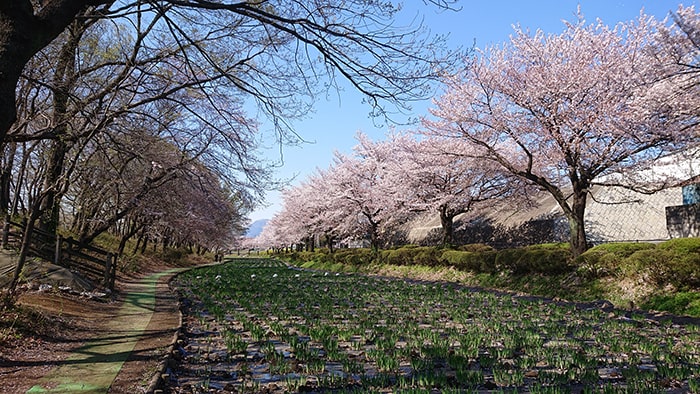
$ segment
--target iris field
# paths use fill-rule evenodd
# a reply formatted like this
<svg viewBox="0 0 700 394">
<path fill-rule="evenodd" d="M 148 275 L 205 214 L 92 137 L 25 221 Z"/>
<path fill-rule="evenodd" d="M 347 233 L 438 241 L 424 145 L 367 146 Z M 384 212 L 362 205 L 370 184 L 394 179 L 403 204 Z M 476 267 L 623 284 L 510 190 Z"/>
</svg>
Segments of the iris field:
<svg viewBox="0 0 700 394">
<path fill-rule="evenodd" d="M 454 283 L 409 281 L 352 274 L 339 274 L 298 269 L 272 259 L 236 259 L 226 264 L 192 271 L 179 276 L 174 283 L 185 303 L 185 339 L 180 350 L 183 359 L 172 375 L 171 392 L 383 392 L 420 393 L 521 392 L 542 393 L 595 392 L 604 393 L 687 392 L 700 393 L 700 326 L 693 324 L 678 324 L 637 313 L 603 308 L 599 304 L 579 305 L 467 288 Z"/>
</svg>

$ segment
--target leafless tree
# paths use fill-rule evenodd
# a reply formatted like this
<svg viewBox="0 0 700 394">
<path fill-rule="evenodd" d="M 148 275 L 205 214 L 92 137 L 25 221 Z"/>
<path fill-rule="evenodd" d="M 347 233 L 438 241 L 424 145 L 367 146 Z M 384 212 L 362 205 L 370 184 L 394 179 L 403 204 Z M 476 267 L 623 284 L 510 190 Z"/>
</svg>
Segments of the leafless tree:
<svg viewBox="0 0 700 394">
<path fill-rule="evenodd" d="M 383 103 L 390 102 L 406 105 L 407 100 L 425 96 L 444 59 L 442 40 L 428 35 L 420 23 L 402 27 L 394 19 L 400 7 L 389 1 L 287 0 L 231 1 L 195 0 L 137 0 L 116 2 L 112 0 L 17 0 L 0 4 L 0 86 L 0 142 L 11 132 L 16 119 L 15 92 L 23 70 L 29 61 L 76 20 L 88 15 L 109 19 L 119 26 L 138 25 L 156 19 L 161 37 L 168 36 L 179 44 L 186 56 L 183 63 L 176 65 L 181 70 L 198 68 L 216 70 L 232 85 L 256 99 L 263 109 L 282 125 L 285 119 L 283 115 L 304 113 L 309 102 L 303 96 L 312 97 L 325 87 L 336 86 L 336 76 L 342 76 L 365 95 L 370 103 L 381 113 Z M 423 0 L 440 8 L 451 8 L 455 0 Z M 206 45 L 192 35 L 198 31 L 208 39 Z M 226 66 L 232 57 L 237 58 L 236 67 Z M 160 44 L 155 37 L 148 45 L 155 47 Z M 145 38 L 137 35 L 132 42 L 137 44 Z M 200 84 L 207 84 L 207 77 L 203 75 Z"/>
</svg>

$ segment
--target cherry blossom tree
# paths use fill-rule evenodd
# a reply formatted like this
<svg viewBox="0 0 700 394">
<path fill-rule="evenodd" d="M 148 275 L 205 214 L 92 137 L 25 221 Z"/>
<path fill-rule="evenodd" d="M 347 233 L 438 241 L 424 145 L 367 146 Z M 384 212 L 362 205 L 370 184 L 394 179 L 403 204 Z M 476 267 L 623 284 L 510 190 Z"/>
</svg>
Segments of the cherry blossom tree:
<svg viewBox="0 0 700 394">
<path fill-rule="evenodd" d="M 313 217 L 311 212 L 315 211 L 316 209 L 311 191 L 303 182 L 301 185 L 283 190 L 282 194 L 283 206 L 281 213 L 276 216 L 272 222 L 272 226 L 277 228 L 277 232 L 284 235 L 285 244 L 291 245 L 303 243 L 308 247 L 312 247 L 312 237 L 314 233 L 312 229 L 312 223 Z"/>
<path fill-rule="evenodd" d="M 362 161 L 353 157 L 337 154 L 336 163 L 324 170 L 320 170 L 295 187 L 287 189 L 283 192 L 283 206 L 281 212 L 271 221 L 278 235 L 284 234 L 281 238 L 286 240 L 287 244 L 306 243 L 315 235 L 324 235 L 330 238 L 331 244 L 336 235 L 346 239 L 364 239 L 367 235 L 374 242 L 378 242 L 378 227 L 377 210 L 370 207 L 370 195 L 356 172 L 348 172 L 348 167 L 361 165 Z"/>
<path fill-rule="evenodd" d="M 332 174 L 334 167 L 327 169 L 319 169 L 299 185 L 295 200 L 301 214 L 298 219 L 298 223 L 304 223 L 305 229 L 308 237 L 313 237 L 323 241 L 332 253 L 334 245 L 342 231 L 341 227 L 343 214 L 342 211 L 337 209 L 337 200 L 339 196 L 332 188 Z"/>
<path fill-rule="evenodd" d="M 613 173 L 624 174 L 643 168 L 659 157 L 697 142 L 697 134 L 688 132 L 689 112 L 685 105 L 669 105 L 668 98 L 679 86 L 676 80 L 668 78 L 669 59 L 658 49 L 654 34 L 660 22 L 642 13 L 637 20 L 609 27 L 598 21 L 589 25 L 581 16 L 578 21 L 566 24 L 562 34 L 529 33 L 517 27 L 509 43 L 479 52 L 477 56 L 465 60 L 464 71 L 445 78 L 446 93 L 436 101 L 432 112 L 437 119 L 424 122 L 432 134 L 459 139 L 471 144 L 473 157 L 500 165 L 503 169 L 544 189 L 556 199 L 570 223 L 570 244 L 576 256 L 587 249 L 584 216 L 588 193 L 591 186 Z"/>
<path fill-rule="evenodd" d="M 256 244 L 262 247 L 271 248 L 279 250 L 283 249 L 296 241 L 290 239 L 284 231 L 279 218 L 280 212 L 270 219 L 258 237 L 256 237 L 255 244 Z"/>
<path fill-rule="evenodd" d="M 670 26 L 664 25 L 660 27 L 657 38 L 663 45 L 659 47 L 659 51 L 664 51 L 663 55 L 670 56 L 671 62 L 668 73 L 680 81 L 680 88 L 676 89 L 665 98 L 669 101 L 675 101 L 675 105 L 688 108 L 695 115 L 700 114 L 700 107 L 697 103 L 698 91 L 700 87 L 700 65 L 696 62 L 700 55 L 700 14 L 693 6 L 685 7 L 680 5 L 677 11 L 672 15 L 674 23 Z M 695 128 L 699 122 L 697 117 L 685 125 L 689 128 Z"/>
<path fill-rule="evenodd" d="M 474 158 L 469 145 L 463 141 L 434 138 L 418 140 L 407 135 L 395 135 L 390 140 L 395 149 L 393 164 L 389 172 L 392 180 L 390 183 L 395 195 L 401 196 L 408 211 L 426 211 L 439 213 L 442 230 L 442 245 L 447 246 L 453 244 L 454 219 L 459 215 L 466 213 L 478 214 L 480 208 L 493 205 L 498 202 L 519 205 L 526 201 L 528 188 L 524 183 L 492 163 Z"/>
<path fill-rule="evenodd" d="M 393 225 L 403 222 L 408 211 L 402 209 L 405 204 L 393 194 L 388 184 L 388 172 L 393 165 L 391 161 L 395 150 L 393 145 L 387 142 L 374 142 L 362 134 L 357 134 L 358 144 L 351 155 L 336 152 L 333 164 L 327 168 L 318 171 L 295 187 L 287 190 L 283 193 L 283 209 L 271 222 L 277 234 L 288 241 L 299 242 L 313 236 L 322 236 L 331 248 L 335 240 L 369 240 L 371 247 L 377 249 Z"/>
<path fill-rule="evenodd" d="M 407 209 L 405 197 L 397 194 L 390 184 L 391 170 L 394 165 L 395 148 L 390 141 L 373 142 L 364 134 L 358 133 L 357 137 L 358 143 L 352 156 L 337 153 L 333 169 L 329 176 L 330 189 L 334 199 L 333 211 L 340 215 L 338 233 L 357 238 L 368 237 L 372 248 L 376 250 L 391 231 L 396 229 L 396 225 L 405 223 L 411 212 Z"/>
<path fill-rule="evenodd" d="M 196 252 L 224 250 L 232 246 L 243 232 L 245 207 L 241 205 L 242 197 L 222 187 L 216 175 L 202 165 L 192 165 L 156 189 L 143 196 L 134 208 L 110 230 L 115 235 L 121 237 L 117 254 L 123 253 L 127 241 L 139 233 L 141 234 L 133 250 L 138 250 L 140 245 L 145 248 L 146 238 L 155 241 L 161 241 L 164 247 L 174 246 L 187 247 L 193 252 L 196 247 Z M 111 216 L 107 213 L 103 213 L 93 220 L 99 224 Z"/>
<path fill-rule="evenodd" d="M 195 246 L 199 254 L 202 250 L 211 251 L 228 249 L 243 232 L 245 207 L 241 203 L 243 199 L 236 193 L 223 188 L 218 177 L 204 166 L 196 165 L 190 167 L 161 187 L 149 194 L 140 207 L 129 215 L 131 219 L 143 213 L 149 214 L 156 219 L 149 227 L 150 232 L 159 234 L 164 246 L 188 247 L 192 252 Z"/>
</svg>

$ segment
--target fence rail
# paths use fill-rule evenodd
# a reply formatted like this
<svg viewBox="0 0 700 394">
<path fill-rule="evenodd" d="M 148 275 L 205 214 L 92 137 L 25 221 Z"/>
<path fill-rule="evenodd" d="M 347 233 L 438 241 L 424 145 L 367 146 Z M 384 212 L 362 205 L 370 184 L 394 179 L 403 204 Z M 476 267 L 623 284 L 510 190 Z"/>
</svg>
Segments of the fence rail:
<svg viewBox="0 0 700 394">
<path fill-rule="evenodd" d="M 65 238 L 60 235 L 55 235 L 35 228 L 31 237 L 32 242 L 28 251 L 30 255 L 42 258 L 62 267 L 79 272 L 92 280 L 98 282 L 113 291 L 116 275 L 116 254 L 90 245 L 83 245 L 69 237 Z M 5 249 L 10 246 L 20 247 L 26 223 L 18 223 L 11 221 L 6 221 L 3 228 L 2 245 Z"/>
</svg>

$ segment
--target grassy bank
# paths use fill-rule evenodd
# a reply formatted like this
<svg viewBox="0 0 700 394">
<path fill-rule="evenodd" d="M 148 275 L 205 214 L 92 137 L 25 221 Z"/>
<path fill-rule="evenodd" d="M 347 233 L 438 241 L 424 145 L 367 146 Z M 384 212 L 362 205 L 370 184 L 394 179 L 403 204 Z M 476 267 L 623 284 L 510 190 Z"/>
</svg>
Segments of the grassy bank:
<svg viewBox="0 0 700 394">
<path fill-rule="evenodd" d="M 337 272 L 356 272 L 421 279 L 454 281 L 467 285 L 519 292 L 574 301 L 608 300 L 617 307 L 663 311 L 675 314 L 700 317 L 700 238 L 673 239 L 660 244 L 640 243 L 615 243 L 596 246 L 574 260 L 566 244 L 537 245 L 518 249 L 496 250 L 485 245 L 466 245 L 457 250 L 407 245 L 397 249 L 374 251 L 367 249 L 343 249 L 331 253 L 323 248 L 313 252 L 294 252 L 277 255 L 291 263 L 308 268 Z"/>
</svg>

